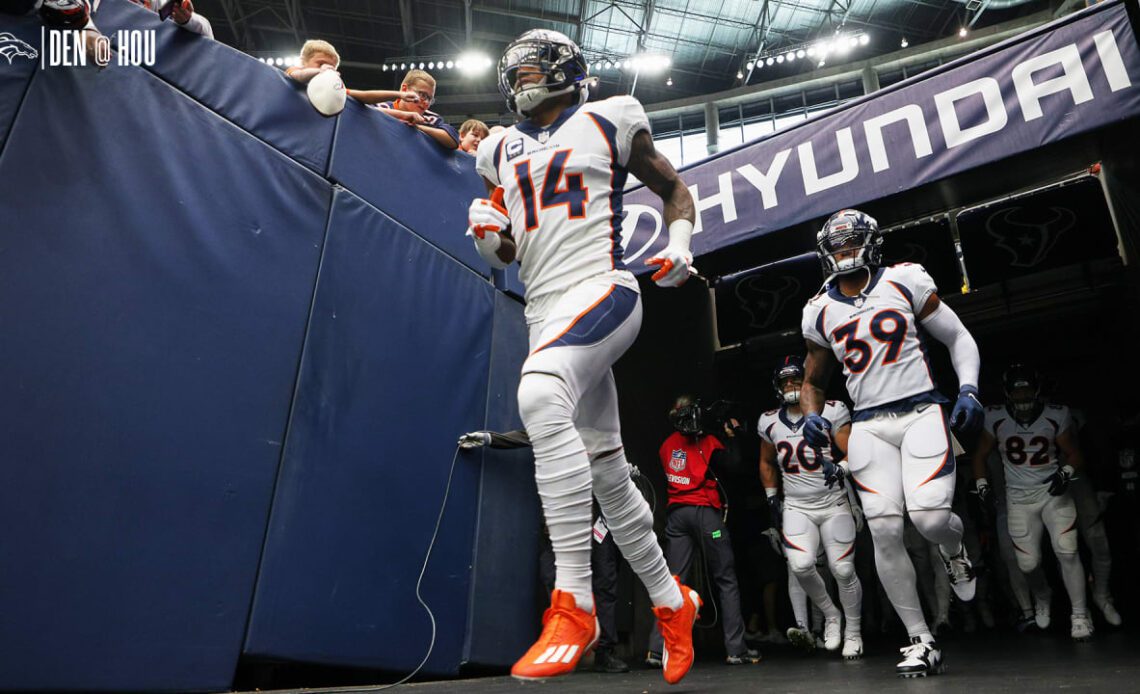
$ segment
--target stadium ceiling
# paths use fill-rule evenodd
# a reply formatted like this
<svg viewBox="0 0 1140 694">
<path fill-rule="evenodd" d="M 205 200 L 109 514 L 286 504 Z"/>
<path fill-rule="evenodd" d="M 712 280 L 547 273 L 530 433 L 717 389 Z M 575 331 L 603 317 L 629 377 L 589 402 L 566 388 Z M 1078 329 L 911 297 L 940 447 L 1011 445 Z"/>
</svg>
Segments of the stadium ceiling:
<svg viewBox="0 0 1140 694">
<path fill-rule="evenodd" d="M 665 74 L 636 76 L 632 70 L 600 70 L 602 95 L 634 92 L 645 104 L 693 96 L 812 71 L 816 64 L 811 59 L 763 66 L 749 74 L 748 63 L 758 54 L 765 56 L 842 34 L 865 33 L 870 41 L 857 48 L 859 59 L 897 50 L 904 39 L 911 45 L 953 36 L 964 27 L 977 28 L 1049 8 L 1056 0 L 335 0 L 197 0 L 197 10 L 212 21 L 218 39 L 255 56 L 295 55 L 306 38 L 324 38 L 338 48 L 347 85 L 356 88 L 397 88 L 403 71 L 383 68 L 397 62 L 452 60 L 472 49 L 497 59 L 510 39 L 531 28 L 557 29 L 577 41 L 590 61 L 621 60 L 643 51 L 668 56 L 673 63 Z M 475 78 L 446 69 L 430 70 L 439 80 L 437 110 L 449 116 L 500 114 L 506 109 L 496 90 L 494 68 Z"/>
</svg>

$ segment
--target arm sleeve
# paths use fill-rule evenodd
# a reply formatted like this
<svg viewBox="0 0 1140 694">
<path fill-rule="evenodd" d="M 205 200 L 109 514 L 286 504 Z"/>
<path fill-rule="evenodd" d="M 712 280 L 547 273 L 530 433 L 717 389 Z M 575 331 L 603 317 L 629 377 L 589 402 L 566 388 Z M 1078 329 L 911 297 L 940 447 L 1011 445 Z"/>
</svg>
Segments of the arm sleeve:
<svg viewBox="0 0 1140 694">
<path fill-rule="evenodd" d="M 804 338 L 822 347 L 830 348 L 828 342 L 821 332 L 821 328 L 823 328 L 823 309 L 814 301 L 809 301 L 804 307 L 801 327 Z"/>
<path fill-rule="evenodd" d="M 197 12 L 194 12 L 186 23 L 179 26 L 183 29 L 203 36 L 207 38 L 214 39 L 211 23 L 203 16 Z"/>
<path fill-rule="evenodd" d="M 977 388 L 980 365 L 980 354 L 976 343 L 957 315 L 945 303 L 941 305 L 922 321 L 922 326 L 933 336 L 948 347 L 953 367 L 958 377 L 960 387 L 969 386 Z"/>
<path fill-rule="evenodd" d="M 619 164 L 623 167 L 627 165 L 632 147 L 632 140 L 637 133 L 643 130 L 651 132 L 649 121 L 644 109 L 638 100 L 631 96 L 616 96 L 597 103 L 595 112 L 612 123 L 616 130 L 614 146 L 615 154 Z"/>
<path fill-rule="evenodd" d="M 476 171 L 483 177 L 496 185 L 501 185 L 498 170 L 496 165 L 496 161 L 499 151 L 503 144 L 503 138 L 499 137 L 484 141 L 476 151 Z"/>
</svg>

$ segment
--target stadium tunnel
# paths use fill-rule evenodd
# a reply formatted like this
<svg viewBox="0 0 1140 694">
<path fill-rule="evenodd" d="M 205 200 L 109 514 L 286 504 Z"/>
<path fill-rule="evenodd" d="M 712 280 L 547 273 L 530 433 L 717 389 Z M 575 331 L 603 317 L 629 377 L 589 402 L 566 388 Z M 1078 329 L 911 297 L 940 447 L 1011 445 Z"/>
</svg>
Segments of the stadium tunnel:
<svg viewBox="0 0 1140 694">
<path fill-rule="evenodd" d="M 708 404 L 719 400 L 754 432 L 759 413 L 777 406 L 770 375 L 785 354 L 805 354 L 800 322 L 804 304 L 817 293 L 824 279 L 815 251 L 815 235 L 832 210 L 853 206 L 874 216 L 884 231 L 884 263 L 921 263 L 935 279 L 940 297 L 957 312 L 978 342 L 982 357 L 981 394 L 984 404 L 1002 404 L 1001 374 L 1010 363 L 1033 364 L 1045 377 L 1044 395 L 1086 415 L 1079 439 L 1095 479 L 1106 489 L 1119 484 L 1118 456 L 1122 422 L 1136 415 L 1140 373 L 1129 366 L 1140 329 L 1133 317 L 1140 306 L 1140 195 L 1136 150 L 1131 144 L 1140 139 L 1140 118 L 1134 108 L 1120 110 L 1102 126 L 1005 157 L 988 155 L 966 170 L 914 186 L 911 180 L 866 196 L 837 187 L 828 212 L 779 227 L 766 224 L 763 214 L 741 215 L 733 229 L 748 228 L 742 240 L 697 255 L 695 263 L 702 275 L 677 292 L 659 289 L 642 277 L 645 319 L 639 341 L 617 366 L 625 439 L 632 458 L 658 471 L 657 447 L 671 431 L 664 415 L 678 392 L 695 392 Z M 763 491 L 752 469 L 758 460 L 758 442 L 753 438 L 745 448 L 747 473 L 720 480 L 731 506 L 729 528 L 738 535 L 753 535 L 750 524 L 766 525 Z M 709 186 L 732 167 L 716 163 L 766 146 L 763 142 L 746 144 L 681 171 L 686 183 Z M 937 383 L 950 396 L 957 384 L 946 350 L 936 343 L 930 353 Z M 1140 561 L 1124 537 L 1113 543 L 1118 578 L 1140 569 Z M 884 91 L 921 90 L 923 81 L 950 73 L 978 57 L 971 56 Z M 759 164 L 794 134 L 772 134 L 766 149 L 753 158 Z M 848 400 L 841 375 L 830 381 L 828 398 Z M 797 129 L 829 131 L 825 117 L 801 124 Z M 1053 106 L 1077 120 L 1080 106 L 1071 101 Z M 701 644 L 708 650 L 723 649 L 716 629 Z M 716 205 L 703 212 L 702 221 L 716 223 Z M 1126 590 L 1117 590 L 1129 611 L 1136 606 Z M 664 498 L 664 479 L 658 479 L 657 497 Z M 885 95 L 869 94 L 866 104 Z"/>
<path fill-rule="evenodd" d="M 0 492 L 0 519 L 9 531 L 3 551 L 0 687 L 6 690 L 200 691 L 230 688 L 242 665 L 303 662 L 363 683 L 379 672 L 408 672 L 433 645 L 424 673 L 438 678 L 509 665 L 538 630 L 538 505 L 526 454 L 453 454 L 455 437 L 466 430 L 517 428 L 514 388 L 526 345 L 517 274 L 490 273 L 461 235 L 467 202 L 483 192 L 470 160 L 435 148 L 353 103 L 336 119 L 322 119 L 282 74 L 220 43 L 196 42 L 126 0 L 102 0 L 100 28 L 154 28 L 164 60 L 152 68 L 98 71 L 38 70 L 35 62 L 17 61 L 0 74 L 0 205 L 4 212 L 0 360 L 6 466 Z M 1006 360 L 1022 356 L 1025 343 L 1065 399 L 1087 401 L 1090 417 L 1135 393 L 1137 374 L 1122 365 L 1135 341 L 1140 208 L 1134 147 L 1140 125 L 1134 108 L 1086 130 L 1095 102 L 1063 111 L 1056 140 L 903 187 L 880 186 L 871 197 L 816 196 L 867 210 L 887 229 L 888 259 L 921 261 L 982 344 L 984 397 Z M 772 403 L 768 373 L 777 356 L 800 349 L 798 311 L 822 281 L 811 248 L 824 211 L 807 216 L 770 228 L 753 218 L 752 235 L 698 254 L 701 280 L 669 293 L 643 280 L 645 318 L 640 339 L 617 366 L 626 447 L 642 470 L 658 469 L 657 447 L 668 432 L 665 411 L 679 389 L 734 401 L 749 423 Z M 991 233 L 998 224 L 1053 232 L 1024 265 Z M 645 644 L 647 610 L 627 574 L 619 629 Z M 949 72 L 955 63 L 839 109 L 841 115 Z M 34 44 L 39 24 L 3 15 L 0 30 Z M 428 544 L 435 543 L 422 590 L 438 621 L 432 626 L 414 598 Z M 815 119 L 760 141 L 763 148 L 812 136 Z M 1112 1 L 1059 24 L 1123 8 Z M 432 531 L 446 489 L 450 494 L 437 538 Z M 682 172 L 686 182 L 724 155 Z M 403 175 L 378 178 L 374 171 L 399 165 Z M 1135 35 L 1128 32 L 1127 59 L 1136 59 Z"/>
</svg>

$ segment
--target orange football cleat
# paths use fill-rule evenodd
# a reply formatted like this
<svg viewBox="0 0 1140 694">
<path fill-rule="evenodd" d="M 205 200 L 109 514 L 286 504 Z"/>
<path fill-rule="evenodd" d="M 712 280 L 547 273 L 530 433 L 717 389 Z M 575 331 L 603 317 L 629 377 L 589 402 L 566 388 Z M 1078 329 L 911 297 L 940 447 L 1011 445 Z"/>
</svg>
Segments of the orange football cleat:
<svg viewBox="0 0 1140 694">
<path fill-rule="evenodd" d="M 542 679 L 567 674 L 573 671 L 581 658 L 594 647 L 600 635 L 600 629 L 595 614 L 578 609 L 573 594 L 556 589 L 552 592 L 551 605 L 543 615 L 543 630 L 538 640 L 511 669 L 512 677 L 522 680 Z M 691 642 L 690 638 L 690 662 L 691 658 Z"/>
<path fill-rule="evenodd" d="M 674 576 L 684 600 L 683 606 L 676 611 L 667 607 L 654 607 L 653 611 L 658 619 L 658 627 L 664 639 L 664 647 L 662 659 L 663 674 L 667 683 L 676 684 L 685 676 L 690 669 L 694 660 L 692 633 L 700 608 L 703 603 L 697 592 L 681 583 L 679 578 Z"/>
</svg>

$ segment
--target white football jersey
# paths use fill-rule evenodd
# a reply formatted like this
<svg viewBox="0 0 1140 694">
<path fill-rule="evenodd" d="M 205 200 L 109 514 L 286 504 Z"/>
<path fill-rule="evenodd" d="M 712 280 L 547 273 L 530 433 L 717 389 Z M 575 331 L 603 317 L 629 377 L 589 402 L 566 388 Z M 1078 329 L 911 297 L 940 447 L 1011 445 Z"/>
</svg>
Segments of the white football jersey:
<svg viewBox="0 0 1140 694">
<path fill-rule="evenodd" d="M 1061 463 L 1056 438 L 1070 427 L 1072 420 L 1068 406 L 1047 404 L 1037 418 L 1026 426 L 1016 420 L 1004 405 L 986 407 L 984 428 L 997 440 L 997 448 L 1003 464 L 1007 497 L 1014 502 L 1028 503 L 1039 500 L 1047 493 L 1048 486 L 1045 481 L 1055 472 Z"/>
<path fill-rule="evenodd" d="M 904 263 L 876 269 L 861 296 L 845 297 L 832 281 L 806 304 L 803 312 L 802 331 L 806 339 L 831 350 L 842 365 L 856 413 L 937 390 L 916 316 L 936 288 L 933 280 L 921 265 Z"/>
<path fill-rule="evenodd" d="M 644 109 L 634 97 L 619 96 L 570 108 L 545 129 L 525 120 L 483 141 L 477 151 L 476 171 L 492 183 L 503 186 L 520 265 L 519 276 L 525 287 L 528 321 L 540 316 L 558 295 L 586 279 L 606 273 L 614 274 L 615 282 L 636 290 L 638 285 L 621 260 L 622 198 L 634 134 L 650 128 Z"/>
<path fill-rule="evenodd" d="M 829 507 L 846 498 L 845 492 L 837 487 L 830 489 L 825 486 L 822 461 L 818 459 L 816 452 L 807 442 L 802 433 L 803 416 L 793 421 L 785 407 L 763 413 L 758 422 L 758 431 L 761 438 L 776 447 L 776 462 L 781 472 L 786 503 L 794 507 L 810 510 L 817 510 Z M 827 401 L 821 415 L 832 423 L 833 431 L 849 423 L 851 419 L 847 405 L 838 401 Z"/>
</svg>

